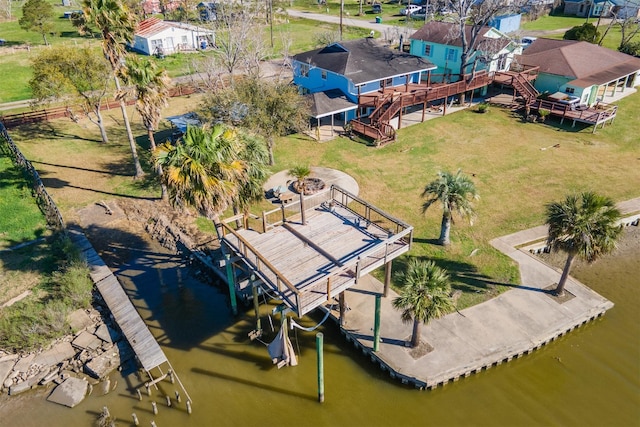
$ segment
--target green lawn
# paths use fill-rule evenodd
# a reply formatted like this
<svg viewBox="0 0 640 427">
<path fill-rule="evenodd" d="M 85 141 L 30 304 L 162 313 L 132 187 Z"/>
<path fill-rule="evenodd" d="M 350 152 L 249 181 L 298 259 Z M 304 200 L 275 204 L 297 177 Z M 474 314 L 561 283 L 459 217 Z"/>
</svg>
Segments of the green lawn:
<svg viewBox="0 0 640 427">
<path fill-rule="evenodd" d="M 410 256 L 431 258 L 454 273 L 457 282 L 456 287 L 465 291 L 459 303 L 464 306 L 486 299 L 504 288 L 488 286 L 487 283 L 518 283 L 518 271 L 511 261 L 490 246 L 489 241 L 493 238 L 543 224 L 545 203 L 564 198 L 567 193 L 589 189 L 610 196 L 619 201 L 638 196 L 637 180 L 640 152 L 634 127 L 640 118 L 640 93 L 620 101 L 619 115 L 614 124 L 591 135 L 592 128 L 572 129 L 552 121 L 547 125 L 526 123 L 510 111 L 493 107 L 488 114 L 479 114 L 468 110 L 400 130 L 398 141 L 381 149 L 370 148 L 343 137 L 321 145 L 295 136 L 278 141 L 276 157 L 278 170 L 288 169 L 303 160 L 309 164 L 340 169 L 354 176 L 359 184 L 362 197 L 415 227 L 414 244 Z M 439 233 L 441 211 L 436 206 L 425 215 L 421 213 L 421 190 L 442 168 L 454 171 L 459 168 L 471 175 L 482 197 L 477 204 L 478 218 L 473 227 L 458 220 L 452 230 L 453 245 L 449 250 L 433 244 Z M 403 268 L 406 259 L 395 263 L 397 268 Z M 559 143 L 559 148 L 541 149 Z"/>
<path fill-rule="evenodd" d="M 545 15 L 534 21 L 527 22 L 523 22 L 521 26 L 521 30 L 541 31 L 545 31 L 562 29 L 566 29 L 581 25 L 586 22 L 584 18 L 573 16 L 555 16 Z M 590 22 L 594 21 L 590 18 Z"/>
<path fill-rule="evenodd" d="M 2 249 L 38 238 L 46 233 L 46 222 L 33 197 L 29 182 L 25 179 L 21 171 L 14 167 L 11 159 L 0 149 L 0 249 Z M 0 144 L 5 144 L 1 140 Z"/>
</svg>

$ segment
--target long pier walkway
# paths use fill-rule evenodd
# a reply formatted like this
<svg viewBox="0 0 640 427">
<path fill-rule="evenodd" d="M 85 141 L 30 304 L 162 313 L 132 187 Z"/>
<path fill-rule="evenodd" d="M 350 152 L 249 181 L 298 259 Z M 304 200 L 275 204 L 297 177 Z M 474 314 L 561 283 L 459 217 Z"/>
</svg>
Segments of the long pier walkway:
<svg viewBox="0 0 640 427">
<path fill-rule="evenodd" d="M 147 388 L 168 376 L 175 375 L 185 395 L 189 396 L 171 366 L 166 356 L 138 313 L 115 276 L 97 253 L 84 234 L 76 230 L 68 230 L 70 238 L 79 249 L 86 260 L 90 270 L 90 276 L 103 298 L 118 325 L 135 353 L 138 360 L 151 379 L 151 383 L 147 383 Z M 160 372 L 160 376 L 154 380 L 151 371 L 157 368 Z M 166 364 L 168 368 L 167 373 L 163 372 L 161 367 Z"/>
<path fill-rule="evenodd" d="M 517 261 L 520 266 L 522 285 L 514 285 L 512 289 L 491 300 L 431 322 L 422 329 L 422 340 L 432 346 L 434 350 L 421 354 L 405 346 L 411 338 L 412 324 L 402 324 L 399 311 L 393 308 L 391 302 L 397 295 L 391 289 L 388 297 L 381 300 L 381 340 L 378 352 L 373 352 L 374 296 L 383 292 L 383 284 L 370 276 L 362 277 L 357 286 L 346 291 L 346 300 L 351 309 L 346 315 L 346 323 L 342 330 L 348 340 L 352 342 L 393 377 L 421 389 L 431 389 L 498 365 L 533 351 L 574 329 L 602 315 L 613 306 L 611 302 L 571 277 L 564 289 L 573 297 L 567 301 L 559 302 L 543 290 L 559 281 L 560 271 L 542 262 L 522 246 L 546 238 L 546 227 L 538 227 L 493 240 L 492 245 Z M 623 214 L 640 213 L 640 198 L 618 204 Z M 339 322 L 339 312 L 331 310 L 332 318 Z M 326 309 L 337 307 L 337 303 Z"/>
</svg>

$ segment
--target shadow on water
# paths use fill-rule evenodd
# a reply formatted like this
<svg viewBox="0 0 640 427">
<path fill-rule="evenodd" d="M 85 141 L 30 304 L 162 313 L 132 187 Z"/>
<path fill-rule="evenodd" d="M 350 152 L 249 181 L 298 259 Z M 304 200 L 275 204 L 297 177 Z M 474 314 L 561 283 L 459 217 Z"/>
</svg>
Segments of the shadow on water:
<svg viewBox="0 0 640 427">
<path fill-rule="evenodd" d="M 192 372 L 210 376 L 216 378 L 234 382 L 269 391 L 310 400 L 315 402 L 318 396 L 305 394 L 282 388 L 273 386 L 271 385 L 234 377 L 226 374 L 220 373 L 195 367 L 192 368 Z"/>
<path fill-rule="evenodd" d="M 196 276 L 196 272 L 181 256 L 170 253 L 155 242 L 129 231 L 97 225 L 86 228 L 85 233 L 105 262 L 114 272 L 150 329 L 161 343 L 169 347 L 187 350 L 198 346 L 212 336 L 226 329 L 234 321 L 230 313 L 226 296 L 217 289 L 204 281 L 204 276 Z"/>
</svg>

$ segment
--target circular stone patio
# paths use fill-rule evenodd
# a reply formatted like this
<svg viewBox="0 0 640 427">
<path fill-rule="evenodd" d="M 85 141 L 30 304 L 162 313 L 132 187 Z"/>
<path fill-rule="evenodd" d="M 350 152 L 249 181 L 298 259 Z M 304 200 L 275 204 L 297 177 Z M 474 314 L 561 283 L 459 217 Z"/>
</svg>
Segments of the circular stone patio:
<svg viewBox="0 0 640 427">
<path fill-rule="evenodd" d="M 333 169 L 321 167 L 311 167 L 311 173 L 309 177 L 314 178 L 318 178 L 325 182 L 325 188 L 317 193 L 328 191 L 333 184 L 340 187 L 350 193 L 357 196 L 359 192 L 359 186 L 353 177 L 341 171 Z M 292 184 L 296 179 L 289 175 L 287 170 L 283 170 L 271 176 L 263 186 L 266 193 L 275 188 L 284 187 L 289 191 L 294 192 Z"/>
</svg>

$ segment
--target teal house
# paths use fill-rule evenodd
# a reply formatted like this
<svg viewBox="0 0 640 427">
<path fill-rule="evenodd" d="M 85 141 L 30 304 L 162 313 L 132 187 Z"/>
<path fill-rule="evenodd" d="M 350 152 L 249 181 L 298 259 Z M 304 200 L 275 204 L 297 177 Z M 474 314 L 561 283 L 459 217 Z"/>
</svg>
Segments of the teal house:
<svg viewBox="0 0 640 427">
<path fill-rule="evenodd" d="M 456 24 L 439 21 L 430 21 L 421 28 L 410 37 L 410 51 L 412 55 L 420 56 L 436 65 L 437 69 L 433 72 L 432 81 L 457 81 L 462 67 L 462 44 Z M 516 55 L 522 52 L 522 47 L 503 33 L 492 27 L 483 27 L 478 35 L 464 68 L 464 73 L 483 70 L 490 71 L 504 71 L 509 69 Z M 471 41 L 471 26 L 466 26 L 466 40 Z"/>
<path fill-rule="evenodd" d="M 540 92 L 546 92 L 553 95 L 559 93 L 578 98 L 580 104 L 592 106 L 599 102 L 611 102 L 640 85 L 640 59 L 629 55 L 586 42 L 569 40 L 559 40 L 540 38 L 532 43 L 517 60 L 519 64 L 531 67 L 539 67 L 538 75 L 534 83 L 535 88 Z"/>
</svg>

